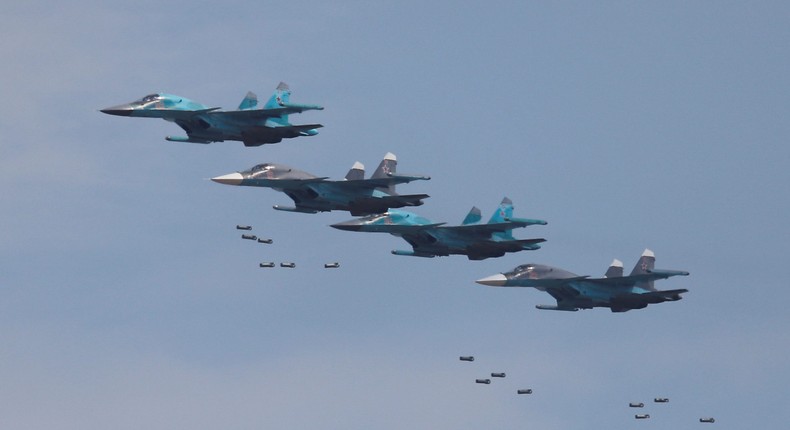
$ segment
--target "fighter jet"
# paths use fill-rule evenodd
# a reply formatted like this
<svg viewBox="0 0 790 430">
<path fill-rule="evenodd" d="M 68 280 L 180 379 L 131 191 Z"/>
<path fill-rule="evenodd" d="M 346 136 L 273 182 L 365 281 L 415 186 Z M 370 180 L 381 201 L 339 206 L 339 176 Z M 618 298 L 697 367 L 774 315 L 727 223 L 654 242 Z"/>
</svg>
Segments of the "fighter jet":
<svg viewBox="0 0 790 430">
<path fill-rule="evenodd" d="M 511 252 L 540 249 L 539 244 L 546 239 L 515 239 L 512 234 L 512 229 L 525 227 L 531 225 L 546 225 L 546 220 L 512 218 L 513 206 L 511 200 L 505 197 L 498 208 L 487 223 L 478 223 L 481 219 L 481 211 L 474 206 L 459 226 L 446 226 L 442 223 L 435 223 L 430 220 L 407 211 L 395 210 L 335 224 L 331 226 L 342 230 L 366 232 L 384 232 L 401 237 L 411 245 L 413 250 L 393 250 L 392 254 L 399 255 L 424 257 L 447 256 L 452 254 L 465 255 L 471 260 L 481 260 L 493 257 L 499 257 Z"/>
<path fill-rule="evenodd" d="M 520 265 L 510 272 L 494 275 L 476 281 L 477 283 L 490 286 L 519 287 L 533 287 L 546 292 L 553 296 L 557 302 L 557 306 L 537 305 L 537 309 L 548 310 L 576 311 L 580 309 L 590 309 L 594 307 L 608 307 L 613 312 L 624 312 L 629 310 L 645 308 L 649 304 L 681 300 L 680 294 L 689 291 L 685 289 L 658 291 L 653 286 L 654 281 L 679 275 L 684 276 L 690 275 L 687 271 L 664 270 L 654 270 L 655 258 L 653 251 L 646 249 L 629 276 L 623 276 L 623 263 L 615 259 L 603 278 L 591 278 L 587 276 L 580 276 L 564 270 L 540 264 L 528 264 Z"/>
<path fill-rule="evenodd" d="M 517 392 L 517 394 L 532 394 L 532 389 L 518 389 Z"/>
<path fill-rule="evenodd" d="M 715 423 L 715 419 L 712 417 L 708 417 L 706 418 L 700 418 L 699 421 L 701 423 Z"/>
<path fill-rule="evenodd" d="M 336 210 L 348 211 L 355 216 L 372 214 L 384 212 L 391 208 L 422 205 L 427 194 L 398 195 L 395 190 L 395 185 L 418 180 L 429 180 L 427 176 L 405 175 L 396 175 L 397 159 L 392 153 L 387 153 L 370 179 L 364 179 L 364 166 L 357 161 L 348 172 L 344 180 L 330 180 L 326 177 L 319 177 L 281 164 L 271 163 L 259 164 L 248 170 L 216 177 L 211 179 L 221 184 L 264 187 L 283 192 L 294 201 L 295 207 L 275 205 L 273 209 L 290 212 L 313 213 Z"/>
<path fill-rule="evenodd" d="M 640 402 L 637 403 L 633 402 L 631 403 L 629 403 L 629 407 L 634 408 L 640 408 L 644 407 L 644 403 Z"/>
<path fill-rule="evenodd" d="M 637 414 L 636 416 L 635 414 L 635 419 L 649 419 L 650 417 L 650 415 L 648 414 Z"/>
<path fill-rule="evenodd" d="M 112 115 L 137 117 L 160 118 L 177 124 L 186 132 L 187 136 L 168 136 L 164 139 L 169 141 L 199 143 L 204 144 L 229 140 L 243 142 L 247 147 L 278 143 L 283 139 L 304 136 L 315 136 L 321 124 L 294 125 L 288 122 L 288 114 L 299 113 L 309 110 L 322 110 L 321 105 L 295 104 L 289 101 L 291 92 L 287 84 L 281 82 L 271 97 L 262 109 L 257 108 L 257 96 L 249 91 L 236 111 L 224 111 L 217 107 L 209 107 L 177 95 L 159 93 L 146 96 L 139 100 L 126 104 L 105 108 L 101 112 Z"/>
</svg>

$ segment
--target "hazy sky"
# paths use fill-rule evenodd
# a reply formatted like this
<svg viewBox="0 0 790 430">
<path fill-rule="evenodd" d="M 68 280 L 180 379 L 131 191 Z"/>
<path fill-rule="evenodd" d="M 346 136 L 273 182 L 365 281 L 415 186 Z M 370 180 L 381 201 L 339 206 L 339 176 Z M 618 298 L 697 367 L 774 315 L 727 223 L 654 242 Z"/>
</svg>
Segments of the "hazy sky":
<svg viewBox="0 0 790 430">
<path fill-rule="evenodd" d="M 701 416 L 715 416 L 717 429 L 785 428 L 790 420 L 790 321 L 786 255 L 790 232 L 790 125 L 790 7 L 781 2 L 497 2 L 462 7 L 459 2 L 157 1 L 8 2 L 0 6 L 0 208 L 0 427 L 18 429 L 492 429 L 695 428 Z M 273 190 L 218 185 L 207 179 L 270 161 L 338 179 L 358 160 L 371 172 L 388 151 L 397 154 L 399 172 L 430 175 L 433 179 L 400 186 L 399 191 L 432 195 L 417 212 L 436 221 L 459 223 L 474 204 L 488 217 L 505 195 L 515 202 L 515 216 L 545 219 L 549 224 L 515 231 L 517 238 L 546 237 L 544 248 L 477 262 L 458 256 L 427 259 L 392 256 L 389 250 L 410 248 L 395 236 L 337 231 L 327 225 L 350 218 L 349 213 L 297 214 L 273 211 L 272 205 L 292 202 Z M 324 123 L 319 135 L 252 149 L 234 141 L 205 145 L 165 142 L 164 135 L 183 133 L 176 125 L 159 120 L 111 117 L 97 110 L 161 91 L 233 110 L 249 89 L 266 99 L 281 80 L 291 85 L 293 102 L 323 104 L 326 110 L 292 116 L 293 123 Z M 692 275 L 656 282 L 660 289 L 688 288 L 683 300 L 616 315 L 603 308 L 572 313 L 536 310 L 535 304 L 554 304 L 552 297 L 532 289 L 487 288 L 472 281 L 531 261 L 600 277 L 614 257 L 623 261 L 628 272 L 646 247 L 657 253 L 657 268 L 688 270 Z M 253 233 L 275 240 L 271 246 L 241 240 L 235 224 L 253 224 Z M 259 269 L 260 261 L 295 261 L 296 269 Z M 508 377 L 483 387 L 473 380 L 500 370 Z M 647 404 L 643 411 L 627 408 L 635 400 Z M 516 396 L 518 388 L 533 388 L 532 396 Z M 459 362 L 458 355 L 475 355 L 474 363 Z M 340 261 L 340 270 L 322 268 L 329 261 Z M 656 396 L 671 398 L 669 404 L 653 404 Z M 640 411 L 652 419 L 633 420 Z"/>
</svg>

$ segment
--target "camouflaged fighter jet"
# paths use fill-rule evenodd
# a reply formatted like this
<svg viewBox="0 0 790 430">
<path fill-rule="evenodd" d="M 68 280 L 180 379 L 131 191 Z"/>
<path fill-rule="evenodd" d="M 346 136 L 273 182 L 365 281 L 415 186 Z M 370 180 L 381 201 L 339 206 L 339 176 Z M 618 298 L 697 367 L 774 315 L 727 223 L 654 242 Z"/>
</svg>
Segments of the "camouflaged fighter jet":
<svg viewBox="0 0 790 430">
<path fill-rule="evenodd" d="M 236 111 L 223 111 L 218 107 L 211 108 L 183 97 L 162 93 L 152 94 L 130 103 L 102 109 L 103 113 L 120 116 L 159 118 L 176 123 L 186 132 L 187 136 L 167 136 L 165 140 L 206 144 L 225 140 L 242 141 L 247 147 L 278 143 L 283 139 L 304 136 L 314 136 L 322 124 L 293 125 L 288 122 L 288 115 L 309 110 L 323 110 L 322 106 L 290 103 L 290 90 L 287 84 L 281 82 L 262 110 L 257 108 L 258 99 L 254 93 L 248 92 Z"/>
<path fill-rule="evenodd" d="M 544 220 L 512 218 L 513 206 L 510 199 L 504 198 L 488 223 L 481 225 L 481 211 L 474 206 L 460 226 L 446 226 L 442 223 L 434 223 L 430 220 L 410 212 L 399 210 L 391 210 L 385 213 L 369 216 L 335 224 L 331 226 L 342 230 L 366 232 L 383 232 L 402 237 L 412 246 L 413 251 L 393 250 L 392 254 L 398 255 L 426 257 L 447 256 L 452 254 L 465 255 L 471 260 L 481 260 L 493 257 L 499 257 L 511 252 L 540 249 L 538 243 L 545 242 L 543 238 L 519 240 L 513 237 L 512 229 L 525 227 L 531 225 L 544 225 L 548 223 Z"/>
<path fill-rule="evenodd" d="M 690 272 L 670 270 L 654 270 L 655 258 L 653 251 L 646 249 L 629 276 L 623 276 L 623 263 L 616 258 L 606 272 L 604 278 L 591 278 L 587 276 L 580 276 L 564 270 L 541 264 L 526 264 L 516 267 L 513 271 L 491 276 L 475 281 L 481 285 L 504 287 L 532 287 L 550 294 L 557 302 L 557 306 L 537 305 L 538 309 L 551 310 L 574 311 L 596 307 L 608 307 L 613 312 L 624 312 L 629 310 L 645 308 L 649 304 L 681 300 L 680 294 L 689 291 L 685 289 L 658 291 L 652 286 L 655 280 L 668 278 L 674 276 L 687 276 Z"/>
<path fill-rule="evenodd" d="M 430 180 L 428 176 L 402 175 L 396 174 L 397 158 L 391 153 L 387 153 L 370 179 L 364 179 L 364 166 L 357 161 L 348 172 L 344 180 L 327 180 L 327 177 L 319 177 L 281 164 L 271 163 L 259 164 L 246 171 L 229 174 L 212 178 L 215 182 L 231 185 L 266 187 L 283 192 L 295 202 L 295 207 L 275 205 L 274 209 L 282 211 L 309 213 L 337 210 L 348 211 L 355 216 L 372 214 L 384 212 L 391 208 L 423 205 L 423 199 L 430 197 L 426 194 L 398 195 L 395 190 L 395 185 L 418 180 Z"/>
</svg>

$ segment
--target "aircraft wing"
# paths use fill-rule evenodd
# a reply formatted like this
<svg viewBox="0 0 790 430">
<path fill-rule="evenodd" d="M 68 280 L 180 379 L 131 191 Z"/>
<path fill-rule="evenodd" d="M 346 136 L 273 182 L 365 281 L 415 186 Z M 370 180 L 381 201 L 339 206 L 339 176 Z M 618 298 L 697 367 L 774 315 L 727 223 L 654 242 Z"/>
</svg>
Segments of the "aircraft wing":
<svg viewBox="0 0 790 430">
<path fill-rule="evenodd" d="M 548 285 L 541 289 L 543 289 L 554 298 L 557 302 L 558 307 L 568 307 L 565 303 L 571 302 L 580 296 L 580 292 L 571 286 L 568 279 L 563 280 L 540 280 L 547 283 Z M 565 281 L 561 283 L 545 282 L 547 281 Z"/>
<path fill-rule="evenodd" d="M 498 254 L 510 252 L 517 252 L 525 249 L 529 249 L 531 245 L 535 245 L 547 241 L 541 237 L 536 239 L 511 240 L 505 241 L 486 241 L 476 242 L 469 246 L 470 252 L 476 254 Z"/>
<path fill-rule="evenodd" d="M 429 180 L 431 177 L 421 176 L 399 175 L 391 175 L 387 177 L 353 180 L 339 181 L 334 184 L 337 188 L 349 190 L 359 189 L 362 190 L 367 190 L 377 188 L 386 188 L 390 186 L 409 182 L 417 180 Z"/>
<path fill-rule="evenodd" d="M 136 111 L 141 116 L 178 120 L 188 120 L 198 115 L 205 114 L 214 114 L 216 110 L 222 109 L 219 107 L 210 108 L 197 110 L 158 109 L 147 109 Z"/>
<path fill-rule="evenodd" d="M 264 187 L 280 189 L 300 189 L 312 184 L 324 182 L 329 178 L 327 177 L 317 177 L 319 178 L 301 179 L 271 179 L 263 178 L 247 179 L 250 183 L 250 185 Z"/>
<path fill-rule="evenodd" d="M 653 270 L 648 273 L 643 274 L 631 275 L 622 277 L 604 278 L 590 279 L 589 282 L 612 286 L 631 287 L 638 283 L 643 282 L 662 279 L 666 279 L 673 276 L 685 276 L 689 275 L 689 272 L 668 270 Z"/>
<path fill-rule="evenodd" d="M 426 194 L 413 194 L 409 195 L 394 195 L 379 197 L 366 197 L 353 200 L 355 204 L 365 207 L 379 207 L 383 209 L 377 212 L 386 212 L 387 209 L 408 206 L 419 206 L 423 204 L 422 200 L 430 196 Z"/>
<path fill-rule="evenodd" d="M 210 113 L 210 115 L 222 116 L 239 120 L 249 119 L 250 120 L 256 120 L 279 117 L 295 113 L 301 113 L 306 110 L 315 110 L 320 108 L 316 106 L 300 105 L 289 105 L 281 107 L 264 109 L 256 109 L 229 111 L 215 111 Z"/>
<path fill-rule="evenodd" d="M 375 232 L 382 232 L 401 235 L 406 234 L 414 235 L 426 232 L 434 229 L 446 223 L 432 223 L 434 224 L 414 225 L 371 225 L 365 226 L 365 230 L 360 231 Z"/>
<path fill-rule="evenodd" d="M 446 226 L 441 228 L 451 230 L 462 234 L 477 235 L 489 235 L 492 233 L 503 232 L 517 228 L 525 227 L 530 224 L 523 221 L 518 220 L 505 222 L 482 224 L 472 224 L 453 226 Z"/>
</svg>

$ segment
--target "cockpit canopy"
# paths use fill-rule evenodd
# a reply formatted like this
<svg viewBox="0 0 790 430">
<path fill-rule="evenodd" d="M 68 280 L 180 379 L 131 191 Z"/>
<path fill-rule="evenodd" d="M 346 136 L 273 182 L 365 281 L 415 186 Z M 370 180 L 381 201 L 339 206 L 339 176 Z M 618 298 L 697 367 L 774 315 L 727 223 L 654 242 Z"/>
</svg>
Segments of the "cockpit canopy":
<svg viewBox="0 0 790 430">
<path fill-rule="evenodd" d="M 139 105 L 145 104 L 156 101 L 162 98 L 160 94 L 150 94 L 132 103 L 133 104 L 141 104 Z"/>
<path fill-rule="evenodd" d="M 525 264 L 523 265 L 517 266 L 514 270 L 514 272 L 518 273 L 531 272 L 535 269 L 535 265 L 533 264 Z"/>
<path fill-rule="evenodd" d="M 253 174 L 260 172 L 265 172 L 274 169 L 274 165 L 270 163 L 265 163 L 263 164 L 259 164 L 255 166 L 250 169 L 250 173 Z"/>
</svg>

